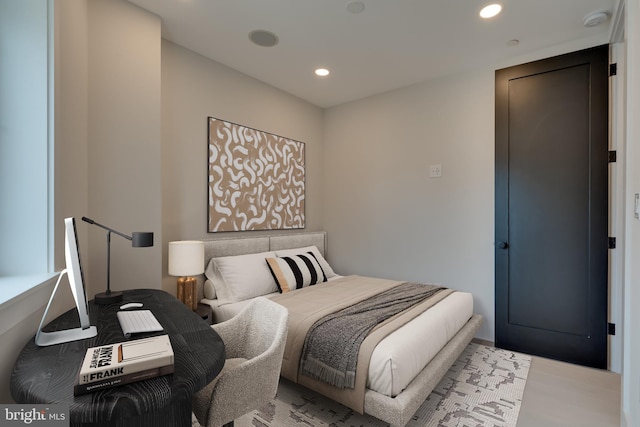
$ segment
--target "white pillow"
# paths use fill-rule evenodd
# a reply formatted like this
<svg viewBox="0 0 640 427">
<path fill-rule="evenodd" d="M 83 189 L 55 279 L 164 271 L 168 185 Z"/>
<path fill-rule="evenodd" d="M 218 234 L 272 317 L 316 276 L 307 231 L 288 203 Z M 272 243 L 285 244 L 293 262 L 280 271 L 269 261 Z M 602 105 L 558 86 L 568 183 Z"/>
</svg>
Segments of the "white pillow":
<svg viewBox="0 0 640 427">
<path fill-rule="evenodd" d="M 317 260 L 311 251 L 304 254 L 300 254 L 282 257 L 266 258 L 267 264 L 271 271 L 280 292 L 283 293 L 324 282 L 326 282 L 327 278 Z"/>
<path fill-rule="evenodd" d="M 276 251 L 276 255 L 280 257 L 285 256 L 289 256 L 294 255 L 303 254 L 307 252 L 312 252 L 318 261 L 324 273 L 328 279 L 337 276 L 337 275 L 325 259 L 321 254 L 317 247 L 315 246 L 311 246 L 300 248 L 289 249 Z"/>
<path fill-rule="evenodd" d="M 264 259 L 275 256 L 274 252 L 262 252 L 262 253 L 213 258 L 209 262 L 205 274 L 213 283 L 218 301 L 222 304 L 237 302 L 278 291 L 275 281 Z"/>
<path fill-rule="evenodd" d="M 215 288 L 212 281 L 208 279 L 206 279 L 204 283 L 203 289 L 204 297 L 212 300 L 216 298 L 216 293 Z"/>
</svg>

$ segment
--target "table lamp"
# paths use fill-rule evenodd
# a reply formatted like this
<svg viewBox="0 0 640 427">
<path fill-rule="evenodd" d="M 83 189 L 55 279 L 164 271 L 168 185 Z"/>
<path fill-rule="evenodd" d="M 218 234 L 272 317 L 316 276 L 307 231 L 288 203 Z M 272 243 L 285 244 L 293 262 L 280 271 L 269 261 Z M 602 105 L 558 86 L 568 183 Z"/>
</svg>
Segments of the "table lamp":
<svg viewBox="0 0 640 427">
<path fill-rule="evenodd" d="M 169 242 L 168 251 L 168 274 L 172 276 L 179 276 L 177 283 L 177 298 L 193 310 L 196 310 L 198 305 L 198 297 L 196 279 L 191 276 L 203 274 L 205 269 L 204 254 L 204 242 L 200 241 L 175 241 Z"/>
<path fill-rule="evenodd" d="M 95 225 L 108 231 L 107 236 L 107 288 L 106 292 L 96 294 L 93 301 L 97 304 L 104 305 L 118 302 L 122 300 L 123 293 L 119 291 L 112 292 L 110 288 L 110 253 L 111 233 L 114 233 L 132 242 L 132 247 L 153 247 L 153 232 L 133 232 L 131 237 L 129 236 L 96 222 L 93 220 L 86 217 L 82 217 L 82 220 L 90 224 Z"/>
</svg>

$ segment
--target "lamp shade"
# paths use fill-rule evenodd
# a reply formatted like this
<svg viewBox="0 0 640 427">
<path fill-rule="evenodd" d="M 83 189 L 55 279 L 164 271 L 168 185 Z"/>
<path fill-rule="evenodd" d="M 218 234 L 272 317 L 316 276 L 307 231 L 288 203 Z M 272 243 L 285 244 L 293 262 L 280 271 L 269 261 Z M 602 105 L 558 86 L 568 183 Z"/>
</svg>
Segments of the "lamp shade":
<svg viewBox="0 0 640 427">
<path fill-rule="evenodd" d="M 204 273 L 205 266 L 204 263 L 204 242 L 200 241 L 175 241 L 169 242 L 168 251 L 168 274 L 172 276 L 185 276 L 198 275 Z"/>
<path fill-rule="evenodd" d="M 154 237 L 152 232 L 132 232 L 132 247 L 153 247 L 153 237 Z"/>
</svg>

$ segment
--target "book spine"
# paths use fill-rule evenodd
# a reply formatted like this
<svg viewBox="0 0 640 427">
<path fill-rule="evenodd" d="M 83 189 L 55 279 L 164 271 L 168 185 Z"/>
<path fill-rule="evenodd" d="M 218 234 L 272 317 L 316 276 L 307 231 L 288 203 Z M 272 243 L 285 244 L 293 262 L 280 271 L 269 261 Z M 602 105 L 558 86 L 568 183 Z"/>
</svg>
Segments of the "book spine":
<svg viewBox="0 0 640 427">
<path fill-rule="evenodd" d="M 90 383 L 74 385 L 74 394 L 75 396 L 88 393 L 95 391 L 132 383 L 148 379 L 174 373 L 174 364 L 164 366 L 148 369 L 138 372 L 127 374 Z"/>
<path fill-rule="evenodd" d="M 174 361 L 173 353 L 167 354 L 160 357 L 142 359 L 136 362 L 122 363 L 122 353 L 117 347 L 115 350 L 114 360 L 121 363 L 113 363 L 109 366 L 102 369 L 97 369 L 84 373 L 79 376 L 79 384 L 89 384 L 115 379 L 119 377 L 169 365 L 173 365 Z"/>
</svg>

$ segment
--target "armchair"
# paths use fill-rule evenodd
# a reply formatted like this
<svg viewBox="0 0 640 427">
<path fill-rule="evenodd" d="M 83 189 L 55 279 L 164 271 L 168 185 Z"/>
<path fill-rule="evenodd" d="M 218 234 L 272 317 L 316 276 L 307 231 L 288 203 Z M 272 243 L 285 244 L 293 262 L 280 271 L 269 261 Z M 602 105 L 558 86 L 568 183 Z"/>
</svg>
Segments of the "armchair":
<svg viewBox="0 0 640 427">
<path fill-rule="evenodd" d="M 225 345 L 227 358 L 222 371 L 214 380 L 195 395 L 193 401 L 193 412 L 201 425 L 208 427 L 233 426 L 233 420 L 255 409 L 272 399 L 277 391 L 283 354 L 286 341 L 288 314 L 286 308 L 263 297 L 257 297 L 237 315 L 229 320 L 211 327 L 221 336 Z"/>
</svg>

